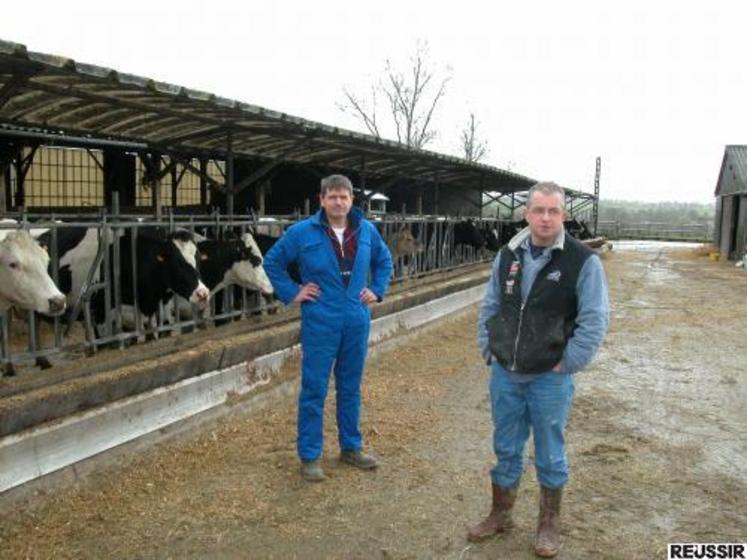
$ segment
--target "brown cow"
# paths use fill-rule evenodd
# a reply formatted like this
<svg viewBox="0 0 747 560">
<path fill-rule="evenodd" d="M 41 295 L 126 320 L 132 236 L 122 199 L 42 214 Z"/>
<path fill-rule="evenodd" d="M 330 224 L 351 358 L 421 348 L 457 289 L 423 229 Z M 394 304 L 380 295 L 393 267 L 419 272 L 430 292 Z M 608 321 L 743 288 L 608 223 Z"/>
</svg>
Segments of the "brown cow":
<svg viewBox="0 0 747 560">
<path fill-rule="evenodd" d="M 395 277 L 402 275 L 404 270 L 404 275 L 408 276 L 414 271 L 415 263 L 415 256 L 424 250 L 423 244 L 418 241 L 413 234 L 408 225 L 403 224 L 397 232 L 389 239 L 388 244 L 395 265 L 393 273 Z"/>
</svg>

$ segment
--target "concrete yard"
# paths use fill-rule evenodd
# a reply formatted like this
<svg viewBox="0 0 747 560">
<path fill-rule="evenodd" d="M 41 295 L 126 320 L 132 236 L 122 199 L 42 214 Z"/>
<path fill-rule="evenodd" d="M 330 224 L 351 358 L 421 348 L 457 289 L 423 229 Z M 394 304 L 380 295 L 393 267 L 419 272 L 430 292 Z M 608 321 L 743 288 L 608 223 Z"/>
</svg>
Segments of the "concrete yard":
<svg viewBox="0 0 747 560">
<path fill-rule="evenodd" d="M 19 497 L 0 497 L 0 557 L 8 558 L 201 558 L 450 559 L 531 558 L 538 492 L 530 455 L 516 508 L 516 527 L 504 536 L 475 545 L 465 541 L 465 527 L 487 512 L 492 451 L 486 368 L 482 363 L 475 342 L 476 306 L 375 348 L 369 364 L 364 385 L 363 430 L 370 448 L 382 458 L 383 466 L 375 473 L 358 472 L 338 463 L 332 401 L 328 401 L 324 466 L 330 479 L 318 485 L 300 481 L 295 448 L 295 399 L 279 397 L 257 412 L 239 402 L 228 416 L 173 439 L 103 462 L 87 475 Z M 563 559 L 665 557 L 668 542 L 746 542 L 747 432 L 744 326 L 747 313 L 747 272 L 728 263 L 713 262 L 686 247 L 651 246 L 644 250 L 618 250 L 604 256 L 613 306 L 611 331 L 596 363 L 576 377 L 576 396 L 568 436 L 572 473 L 562 510 Z"/>
</svg>

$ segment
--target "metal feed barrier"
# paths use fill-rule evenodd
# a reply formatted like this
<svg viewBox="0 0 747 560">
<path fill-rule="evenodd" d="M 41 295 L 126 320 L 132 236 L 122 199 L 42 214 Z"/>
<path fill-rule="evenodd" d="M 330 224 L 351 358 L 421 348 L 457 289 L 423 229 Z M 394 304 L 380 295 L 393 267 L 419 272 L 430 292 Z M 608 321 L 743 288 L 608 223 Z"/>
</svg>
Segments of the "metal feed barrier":
<svg viewBox="0 0 747 560">
<path fill-rule="evenodd" d="M 5 218 L 15 218 L 19 223 L 0 223 L 2 229 L 48 229 L 50 233 L 50 274 L 59 286 L 59 256 L 57 252 L 57 237 L 64 228 L 79 227 L 96 228 L 100 248 L 86 276 L 79 297 L 70 303 L 64 317 L 47 319 L 50 323 L 51 334 L 43 345 L 38 335 L 39 319 L 34 313 L 17 311 L 1 317 L 0 360 L 6 372 L 13 372 L 13 365 L 34 362 L 41 365 L 51 359 L 64 359 L 66 355 L 83 353 L 92 354 L 105 346 L 122 347 L 137 341 L 190 331 L 199 328 L 211 328 L 227 322 L 284 308 L 278 302 L 266 301 L 257 293 L 242 289 L 226 289 L 211 295 L 209 310 L 201 315 L 193 305 L 191 316 L 187 318 L 180 316 L 175 299 L 160 307 L 153 322 L 145 325 L 139 313 L 135 313 L 132 325 L 124 324 L 121 291 L 120 244 L 112 242 L 129 232 L 131 236 L 132 274 L 136 275 L 136 249 L 141 228 L 158 226 L 165 233 L 183 229 L 215 239 L 239 238 L 244 232 L 261 233 L 277 237 L 298 220 L 299 216 L 274 216 L 178 215 L 168 212 L 158 221 L 155 216 L 132 215 L 101 212 L 97 214 L 6 214 Z M 399 257 L 395 263 L 394 283 L 492 260 L 494 254 L 486 250 L 454 245 L 454 226 L 462 219 L 436 216 L 379 216 L 371 218 L 386 241 L 390 241 L 404 228 L 409 228 L 423 250 Z M 105 322 L 97 327 L 92 316 L 91 300 L 99 292 L 103 292 Z M 497 220 L 473 219 L 478 226 L 500 227 Z M 70 336 L 75 324 L 83 327 L 83 338 Z M 28 333 L 18 333 L 24 321 L 28 324 Z M 11 322 L 9 315 L 17 315 Z"/>
</svg>

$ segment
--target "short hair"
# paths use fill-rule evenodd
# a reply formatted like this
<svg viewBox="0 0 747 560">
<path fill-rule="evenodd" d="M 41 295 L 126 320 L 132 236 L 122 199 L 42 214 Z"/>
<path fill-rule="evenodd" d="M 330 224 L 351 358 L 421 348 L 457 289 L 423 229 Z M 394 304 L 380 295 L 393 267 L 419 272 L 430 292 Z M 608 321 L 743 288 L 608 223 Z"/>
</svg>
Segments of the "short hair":
<svg viewBox="0 0 747 560">
<path fill-rule="evenodd" d="M 353 185 L 349 178 L 341 174 L 334 174 L 323 178 L 321 181 L 321 195 L 324 196 L 331 190 L 347 190 L 352 198 L 353 194 Z"/>
<path fill-rule="evenodd" d="M 536 193 L 541 193 L 546 195 L 558 194 L 561 202 L 561 207 L 565 209 L 565 190 L 554 182 L 538 182 L 529 189 L 526 203 L 526 207 L 529 207 L 532 196 Z"/>
</svg>

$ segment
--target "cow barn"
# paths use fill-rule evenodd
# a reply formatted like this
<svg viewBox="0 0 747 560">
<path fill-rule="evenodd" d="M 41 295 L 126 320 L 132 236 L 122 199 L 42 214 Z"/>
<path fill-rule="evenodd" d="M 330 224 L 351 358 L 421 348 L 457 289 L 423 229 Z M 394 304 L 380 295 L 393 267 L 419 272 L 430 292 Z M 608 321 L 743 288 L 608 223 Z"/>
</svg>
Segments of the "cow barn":
<svg viewBox="0 0 747 560">
<path fill-rule="evenodd" d="M 18 365 L 19 376 L 2 379 L 0 398 L 0 452 L 16 461 L 0 475 L 0 493 L 64 469 L 109 449 L 216 410 L 233 397 L 279 391 L 291 381 L 273 375 L 279 363 L 297 356 L 298 329 L 297 310 L 276 313 L 259 292 L 224 290 L 210 299 L 212 323 L 196 313 L 186 321 L 161 303 L 147 344 L 139 320 L 134 331 L 125 327 L 122 314 L 121 254 L 136 255 L 137 231 L 152 226 L 226 241 L 244 239 L 246 234 L 279 236 L 285 227 L 316 210 L 320 178 L 332 173 L 345 173 L 364 195 L 355 201 L 367 210 L 370 196 L 384 195 L 391 215 L 374 217 L 386 240 L 408 227 L 417 232 L 416 246 L 387 300 L 374 308 L 373 340 L 392 336 L 404 326 L 417 326 L 479 300 L 493 255 L 482 233 L 500 227 L 497 217 L 483 217 L 485 205 L 494 202 L 511 213 L 522 206 L 534 178 L 311 121 L 207 93 L 27 49 L 24 45 L 0 41 L 0 202 L 5 218 L 19 221 L 0 226 L 7 229 L 34 227 L 48 229 L 52 278 L 59 283 L 60 258 L 55 241 L 68 228 L 93 228 L 98 242 L 88 269 L 76 271 L 85 290 L 69 304 L 67 319 L 55 318 L 51 326 L 32 315 L 3 318 L 3 363 Z M 568 189 L 568 207 L 578 215 L 596 210 L 597 196 Z M 112 327 L 99 332 L 91 322 L 92 297 L 114 304 L 100 311 Z M 13 347 L 13 330 L 25 326 L 28 339 Z M 32 365 L 38 357 L 50 357 L 54 367 L 41 371 Z M 44 456 L 45 445 L 57 445 L 61 452 Z M 127 251 L 113 239 L 135 240 Z M 237 319 L 215 328 L 216 319 Z"/>
<path fill-rule="evenodd" d="M 720 248 L 721 259 L 742 259 L 747 252 L 747 146 L 741 145 L 726 146 L 715 192 L 716 202 L 715 236 L 714 244 Z"/>
</svg>

